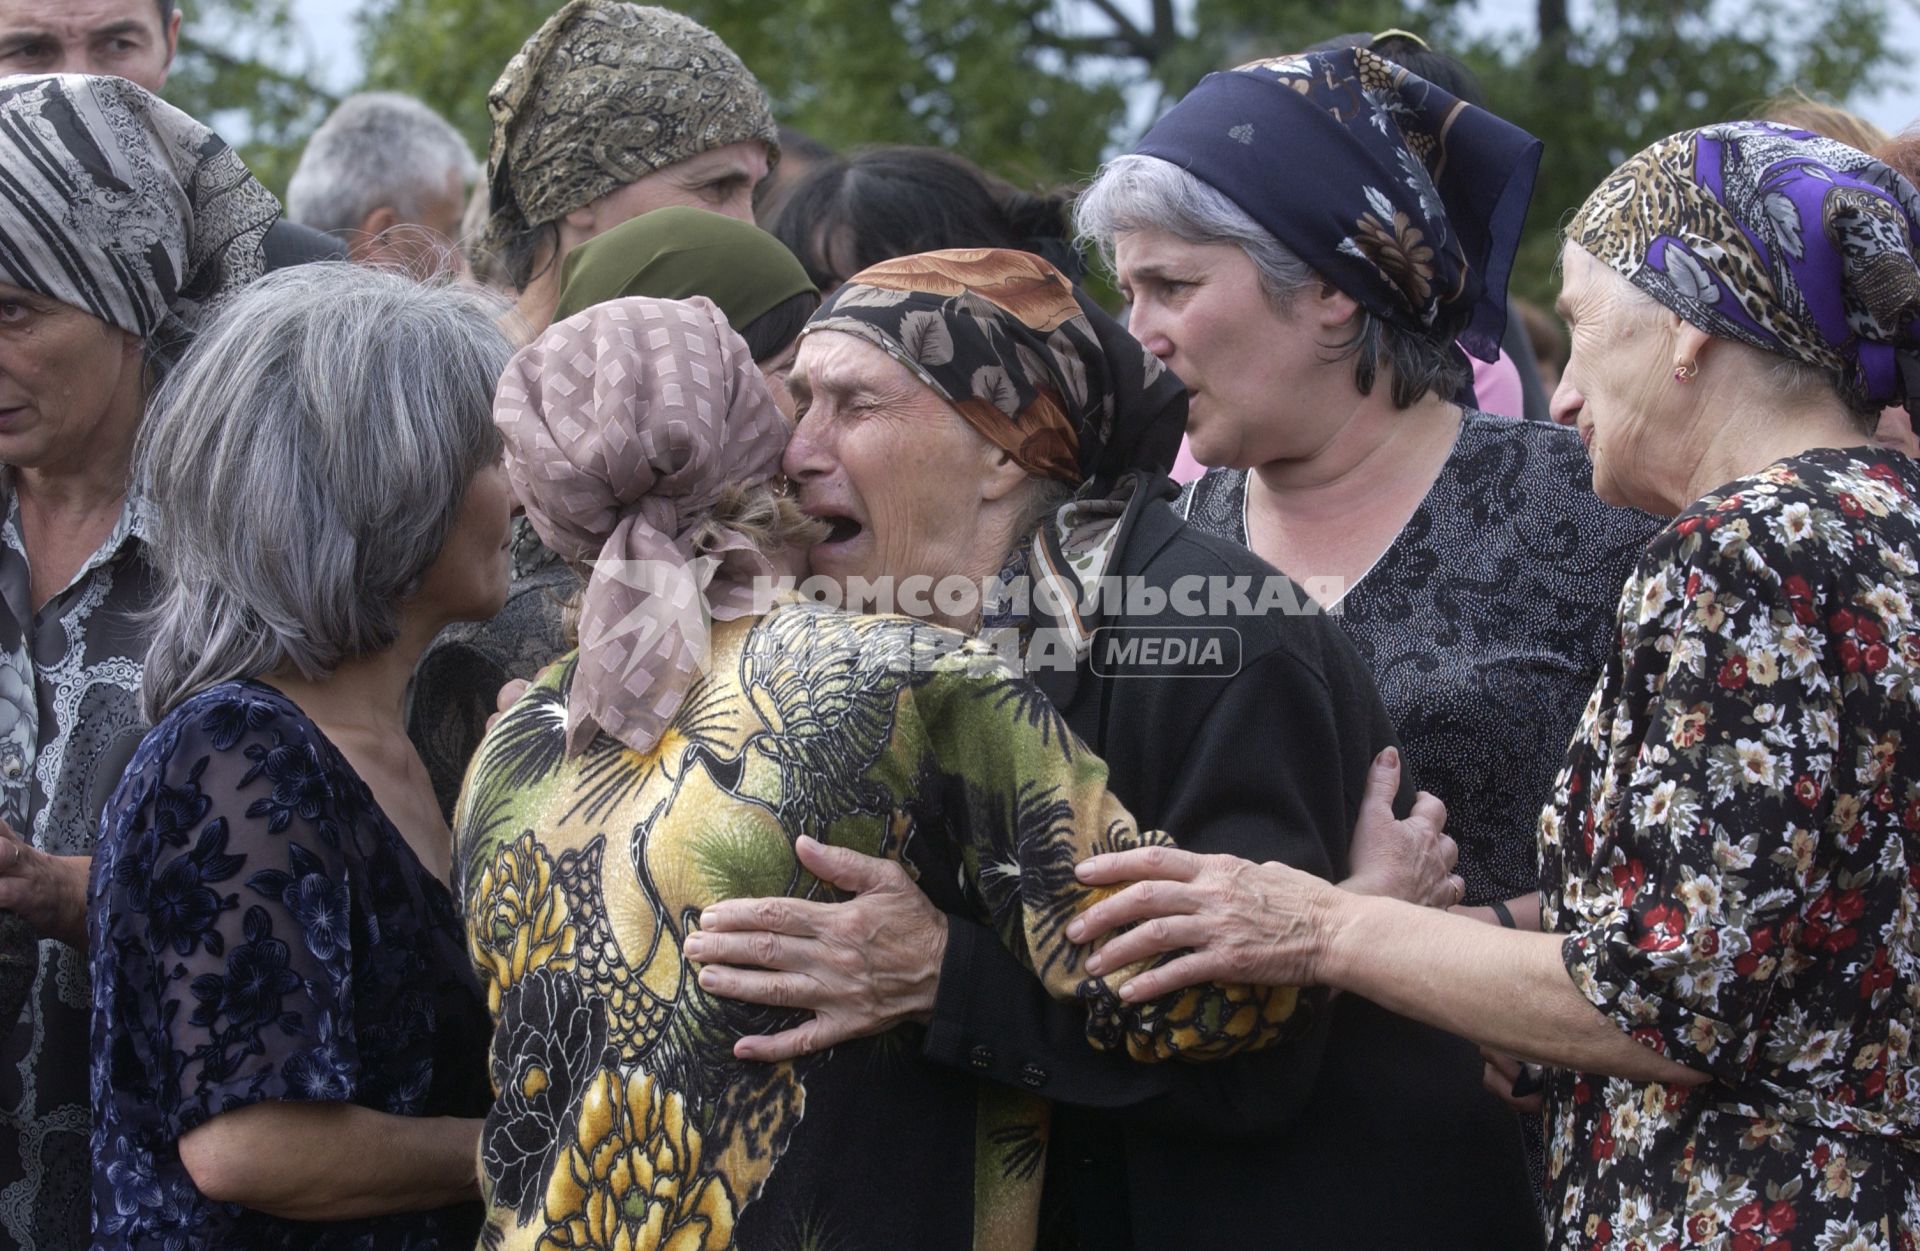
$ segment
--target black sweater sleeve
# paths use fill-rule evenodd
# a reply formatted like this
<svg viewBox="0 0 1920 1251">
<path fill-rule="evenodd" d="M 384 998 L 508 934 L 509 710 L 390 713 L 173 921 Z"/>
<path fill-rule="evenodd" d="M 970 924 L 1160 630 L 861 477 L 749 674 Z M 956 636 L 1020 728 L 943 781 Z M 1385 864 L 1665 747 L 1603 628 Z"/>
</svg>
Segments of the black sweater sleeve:
<svg viewBox="0 0 1920 1251">
<path fill-rule="evenodd" d="M 1345 874 L 1347 843 L 1372 755 L 1393 740 L 1384 710 L 1350 647 L 1329 621 L 1316 617 L 1285 621 L 1287 645 L 1269 646 L 1232 679 L 1113 682 L 1113 706 L 1100 735 L 1115 789 L 1144 825 L 1158 826 L 1191 851 L 1282 861 L 1331 880 Z M 1287 1121 L 1311 1089 L 1326 1031 L 1321 1002 L 1304 1005 L 1295 1037 L 1272 1049 L 1211 1064 L 1138 1064 L 1088 1047 L 1077 1011 L 1052 999 L 983 927 L 951 917 L 949 942 L 925 1049 L 928 1057 L 1077 1106 L 1128 1111 L 1128 1119 L 1225 1136 L 1269 1134 Z"/>
</svg>

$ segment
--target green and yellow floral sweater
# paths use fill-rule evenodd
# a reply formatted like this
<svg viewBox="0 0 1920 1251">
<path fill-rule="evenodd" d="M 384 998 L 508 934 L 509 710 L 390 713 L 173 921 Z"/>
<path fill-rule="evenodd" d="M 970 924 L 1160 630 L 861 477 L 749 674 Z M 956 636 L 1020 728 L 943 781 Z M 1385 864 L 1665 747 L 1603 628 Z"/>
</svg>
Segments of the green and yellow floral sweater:
<svg viewBox="0 0 1920 1251">
<path fill-rule="evenodd" d="M 716 998 L 701 990 L 680 948 L 704 907 L 723 898 L 834 895 L 798 865 L 792 843 L 801 834 L 902 861 L 939 908 L 983 923 L 1061 999 L 1082 1004 L 1086 1034 L 1097 1047 L 1140 1062 L 1210 1059 L 1277 1042 L 1299 1018 L 1294 991 L 1204 987 L 1146 1005 L 1123 1005 L 1111 989 L 1131 971 L 1091 978 L 1063 928 L 1099 894 L 1077 884 L 1072 866 L 1094 852 L 1169 841 L 1136 825 L 1108 791 L 1105 765 L 1075 740 L 1043 695 L 975 642 L 903 618 L 855 617 L 798 605 L 714 628 L 711 662 L 655 751 L 641 755 L 604 735 L 573 759 L 562 750 L 573 656 L 557 661 L 484 738 L 456 817 L 456 869 L 471 950 L 494 1016 L 490 1069 L 497 1098 L 482 1135 L 481 1172 L 490 1215 L 482 1246 L 510 1251 L 788 1249 L 1029 1248 L 1035 1239 L 1048 1122 L 1044 1091 L 1020 1092 L 925 1062 L 914 1026 L 782 1065 L 737 1060 L 735 1039 L 787 1027 L 794 1014 Z"/>
</svg>

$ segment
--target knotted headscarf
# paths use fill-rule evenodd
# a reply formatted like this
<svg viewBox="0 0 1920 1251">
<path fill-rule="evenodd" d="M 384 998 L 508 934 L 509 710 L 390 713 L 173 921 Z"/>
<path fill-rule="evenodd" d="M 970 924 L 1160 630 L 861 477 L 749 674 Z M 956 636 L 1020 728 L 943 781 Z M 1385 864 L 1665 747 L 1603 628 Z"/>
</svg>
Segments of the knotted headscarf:
<svg viewBox="0 0 1920 1251">
<path fill-rule="evenodd" d="M 1699 329 L 1816 366 L 1834 375 L 1862 400 L 1920 408 L 1920 192 L 1889 166 L 1853 148 L 1804 130 L 1768 122 L 1742 121 L 1686 131 L 1661 140 L 1626 161 L 1592 193 L 1570 224 L 1566 237 Z"/>
<path fill-rule="evenodd" d="M 486 243 L 497 252 L 516 231 L 548 223 L 648 174 L 719 147 L 753 139 L 763 140 L 777 159 L 778 133 L 765 90 L 739 59 L 711 30 L 674 11 L 611 0 L 572 0 L 540 27 L 508 64 L 487 98 L 493 124 L 488 173 L 493 207 Z"/>
<path fill-rule="evenodd" d="M 263 241 L 281 206 L 222 140 L 201 124 L 123 78 L 53 75 L 0 79 L 0 280 L 69 305 L 145 340 L 173 318 L 191 330 L 211 308 L 264 273 Z"/>
<path fill-rule="evenodd" d="M 1363 47 L 1265 60 L 1208 76 L 1159 121 L 1132 151 L 1179 166 L 1218 190 L 1328 281 L 1390 324 L 1411 330 L 1448 328 L 1465 349 L 1488 361 L 1496 359 L 1507 315 L 1506 288 L 1541 154 L 1540 141 L 1488 111 L 1472 106 Z"/>
<path fill-rule="evenodd" d="M 699 296 L 682 302 L 633 297 L 598 305 L 555 325 L 513 358 L 499 387 L 495 409 L 512 487 L 543 542 L 563 559 L 591 566 L 581 607 L 579 658 L 568 709 L 567 748 L 577 754 L 602 729 L 638 752 L 652 751 L 707 660 L 710 619 L 734 619 L 755 610 L 754 580 L 775 571 L 746 535 L 713 526 L 712 509 L 726 487 L 758 485 L 775 475 L 790 432 L 745 344 L 711 302 Z"/>
<path fill-rule="evenodd" d="M 880 347 L 955 408 L 974 429 L 1035 475 L 1078 485 L 1089 480 L 1111 482 L 1131 469 L 1163 472 L 1171 463 L 1186 417 L 1185 387 L 1130 335 L 1075 288 L 1056 268 L 1034 254 L 1002 249 L 950 249 L 891 260 L 859 272 L 837 290 L 809 322 L 802 335 L 831 330 L 852 334 Z"/>
</svg>

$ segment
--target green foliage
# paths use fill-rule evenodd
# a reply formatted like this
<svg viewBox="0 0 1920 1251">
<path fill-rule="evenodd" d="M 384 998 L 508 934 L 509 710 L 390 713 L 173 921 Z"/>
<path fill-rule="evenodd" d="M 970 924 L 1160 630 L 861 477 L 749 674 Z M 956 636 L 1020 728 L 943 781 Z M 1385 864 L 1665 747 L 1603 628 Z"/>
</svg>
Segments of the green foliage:
<svg viewBox="0 0 1920 1251">
<path fill-rule="evenodd" d="M 1880 41 L 1889 16 L 1887 0 L 1828 0 L 1818 5 L 1755 0 L 1741 6 L 1737 22 L 1711 16 L 1707 0 L 1597 0 L 1585 24 L 1567 32 L 1563 47 L 1533 39 L 1480 44 L 1465 53 L 1488 90 L 1490 106 L 1542 139 L 1546 149 L 1514 285 L 1517 293 L 1542 301 L 1551 299 L 1560 225 L 1615 165 L 1652 141 L 1682 129 L 1753 114 L 1765 98 L 1793 84 L 1841 101 L 1858 88 L 1874 85 L 1902 59 Z"/>
<path fill-rule="evenodd" d="M 230 141 L 265 184 L 282 196 L 305 139 L 338 101 L 315 84 L 311 59 L 297 41 L 291 0 L 194 0 L 163 95 L 173 104 L 208 123 Z"/>
<path fill-rule="evenodd" d="M 1135 136 L 1129 131 L 1212 70 L 1355 30 L 1412 29 L 1476 69 L 1493 108 L 1544 139 L 1547 148 L 1515 289 L 1536 298 L 1550 295 L 1557 226 L 1614 164 L 1660 134 L 1738 115 L 1791 82 L 1840 100 L 1898 67 L 1902 59 L 1882 42 L 1889 6 L 1918 0 L 1752 0 L 1735 8 L 1705 0 L 1590 0 L 1568 24 L 1566 0 L 1537 0 L 1535 29 L 1493 36 L 1470 34 L 1473 0 L 1344 0 L 1337 14 L 1302 0 L 979 0 L 680 0 L 674 5 L 716 30 L 763 79 L 782 120 L 840 149 L 884 141 L 944 145 L 1028 185 L 1076 180 Z M 561 0 L 366 0 L 359 14 L 367 86 L 411 92 L 448 116 L 483 154 L 490 134 L 485 95 L 508 58 Z M 276 187 L 328 101 L 273 52 L 285 43 L 290 0 L 210 0 L 194 7 L 191 30 L 244 30 L 256 37 L 246 56 L 190 44 L 170 95 L 205 116 L 244 101 L 247 155 Z"/>
<path fill-rule="evenodd" d="M 1033 21 L 1046 14 L 1047 4 L 928 0 L 882 8 L 843 0 L 686 0 L 673 6 L 713 28 L 762 77 L 782 120 L 839 147 L 878 142 L 939 144 L 979 154 L 1009 173 L 1049 179 L 1095 163 L 1124 106 L 1118 86 L 1063 73 L 1064 62 L 1032 42 Z M 490 137 L 485 95 L 506 62 L 538 24 L 560 7 L 558 0 L 372 0 L 359 16 L 369 85 L 413 93 L 448 116 L 483 153 Z"/>
<path fill-rule="evenodd" d="M 411 93 L 447 117 L 464 134 L 476 152 L 484 158 L 491 137 L 486 95 L 510 58 L 547 17 L 560 8 L 564 0 L 365 0 L 358 13 L 367 88 Z"/>
</svg>

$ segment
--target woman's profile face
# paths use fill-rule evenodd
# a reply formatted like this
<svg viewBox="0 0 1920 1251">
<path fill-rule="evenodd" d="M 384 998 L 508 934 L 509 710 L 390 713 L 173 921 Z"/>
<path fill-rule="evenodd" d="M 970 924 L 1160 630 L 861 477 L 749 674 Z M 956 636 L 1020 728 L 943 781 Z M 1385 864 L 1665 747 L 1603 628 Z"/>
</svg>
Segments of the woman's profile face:
<svg viewBox="0 0 1920 1251">
<path fill-rule="evenodd" d="M 1670 471 L 1673 449 L 1661 431 L 1676 432 L 1683 425 L 1669 413 L 1689 383 L 1674 380 L 1673 337 L 1663 329 L 1672 314 L 1637 295 L 1628 282 L 1580 247 L 1568 243 L 1562 252 L 1563 287 L 1555 308 L 1569 329 L 1570 355 L 1549 405 L 1555 422 L 1578 429 L 1593 464 L 1593 488 L 1608 503 L 1671 513 L 1675 502 L 1664 499 L 1658 488 Z"/>
<path fill-rule="evenodd" d="M 512 493 L 503 463 L 497 461 L 476 473 L 469 483 L 442 550 L 423 577 L 416 601 L 435 615 L 449 621 L 486 620 L 496 615 L 505 605 L 510 584 Z"/>
<path fill-rule="evenodd" d="M 1277 460 L 1309 456 L 1325 440 L 1321 428 L 1334 406 L 1315 399 L 1330 387 L 1352 390 L 1351 369 L 1329 367 L 1314 324 L 1297 309 L 1278 314 L 1266 298 L 1256 265 L 1237 244 L 1192 244 L 1162 230 L 1139 230 L 1118 235 L 1114 254 L 1119 290 L 1131 304 L 1127 329 L 1185 383 L 1189 392 L 1188 438 L 1194 458 L 1209 466 L 1251 467 Z"/>
<path fill-rule="evenodd" d="M 0 463 L 50 471 L 84 468 L 108 448 L 130 454 L 132 435 L 142 412 L 144 363 L 138 339 L 81 310 L 39 294 L 0 283 Z"/>
</svg>

